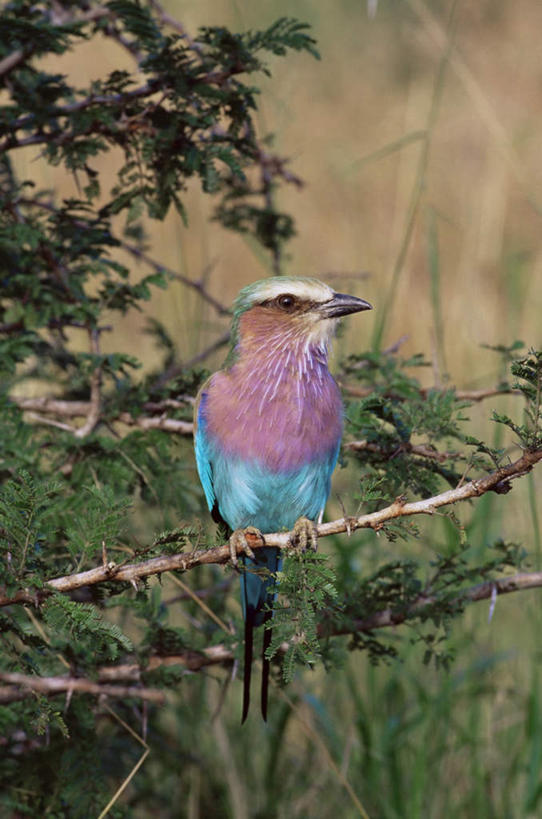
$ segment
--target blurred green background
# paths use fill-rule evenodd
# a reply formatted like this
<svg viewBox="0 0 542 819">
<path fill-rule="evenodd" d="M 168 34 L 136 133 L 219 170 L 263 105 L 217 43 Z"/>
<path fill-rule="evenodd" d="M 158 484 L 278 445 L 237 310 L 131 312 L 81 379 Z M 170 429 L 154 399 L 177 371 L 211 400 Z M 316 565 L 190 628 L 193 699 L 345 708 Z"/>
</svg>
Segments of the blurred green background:
<svg viewBox="0 0 542 819">
<path fill-rule="evenodd" d="M 426 383 L 473 388 L 495 385 L 501 374 L 497 357 L 481 345 L 525 341 L 526 345 L 541 346 L 542 270 L 542 4 L 526 0 L 482 0 L 477 3 L 342 0 L 328 1 L 178 0 L 165 6 L 193 35 L 200 25 L 223 23 L 236 30 L 265 27 L 282 14 L 310 22 L 323 60 L 297 55 L 270 63 L 272 76 L 263 81 L 258 120 L 260 135 L 275 133 L 273 150 L 291 160 L 290 169 L 307 184 L 281 188 L 278 205 L 295 216 L 298 233 L 288 248 L 283 272 L 325 278 L 337 289 L 363 296 L 375 306 L 373 313 L 349 324 L 337 344 L 338 354 L 402 342 L 404 355 L 422 351 L 434 362 L 424 375 Z M 230 693 L 217 718 L 208 720 L 218 703 L 220 671 L 209 673 L 205 701 L 187 700 L 171 727 L 173 749 L 183 724 L 183 708 L 202 707 L 202 731 L 184 739 L 206 766 L 178 758 L 183 774 L 164 783 L 172 807 L 162 816 L 221 816 L 227 804 L 230 816 L 328 817 L 365 815 L 395 819 L 422 817 L 534 817 L 542 815 L 542 707 L 540 681 L 541 592 L 530 591 L 500 599 L 490 624 L 487 604 L 474 604 L 456 624 L 453 639 L 457 660 L 449 673 L 422 666 L 422 649 L 403 643 L 402 662 L 373 669 L 363 655 L 345 655 L 343 669 L 304 675 L 287 692 L 297 703 L 294 716 L 277 692 L 269 725 L 260 724 L 256 714 L 240 729 L 238 692 Z M 204 278 L 210 291 L 228 306 L 240 287 L 271 273 L 269 262 L 251 242 L 209 220 L 212 208 L 195 184 L 187 193 L 188 228 L 172 213 L 163 224 L 148 224 L 149 253 L 159 261 L 193 279 Z M 539 568 L 541 474 L 516 483 L 510 497 L 485 497 L 459 514 L 475 549 L 499 535 L 525 543 L 532 568 Z M 180 283 L 154 295 L 151 310 L 170 330 L 182 359 L 188 360 L 223 333 L 228 324 Z M 58 69 L 86 81 L 128 64 L 126 54 L 106 41 L 101 52 L 83 45 L 75 54 L 57 61 Z M 133 314 L 104 339 L 104 349 L 131 351 L 151 367 L 158 355 Z M 27 174 L 64 195 L 75 193 L 74 179 L 60 177 L 36 159 L 36 149 L 24 149 L 17 158 Z M 499 442 L 488 418 L 492 407 L 519 414 L 517 399 L 505 397 L 471 408 L 472 433 Z M 366 566 L 421 550 L 419 544 L 389 543 L 364 533 Z M 450 533 L 445 520 L 431 522 L 435 549 L 445 549 Z M 221 351 L 206 362 L 211 369 L 223 361 Z M 104 169 L 114 175 L 116 158 L 113 153 Z"/>
</svg>

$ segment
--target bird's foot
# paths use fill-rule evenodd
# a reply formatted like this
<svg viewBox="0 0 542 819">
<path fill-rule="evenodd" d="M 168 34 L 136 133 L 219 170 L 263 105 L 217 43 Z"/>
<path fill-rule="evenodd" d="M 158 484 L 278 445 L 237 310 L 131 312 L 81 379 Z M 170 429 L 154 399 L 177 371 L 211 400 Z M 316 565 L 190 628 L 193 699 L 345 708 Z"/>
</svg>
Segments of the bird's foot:
<svg viewBox="0 0 542 819">
<path fill-rule="evenodd" d="M 248 542 L 246 535 L 249 534 L 258 537 L 263 543 L 263 535 L 256 527 L 250 526 L 243 529 L 238 529 L 234 530 L 229 539 L 229 546 L 231 563 L 236 569 L 238 562 L 238 553 L 244 554 L 250 558 L 255 559 L 255 555 Z"/>
<path fill-rule="evenodd" d="M 300 517 L 295 523 L 290 538 L 290 542 L 292 549 L 296 552 L 303 553 L 309 548 L 315 552 L 317 551 L 318 541 L 317 528 L 314 522 L 305 517 Z"/>
</svg>

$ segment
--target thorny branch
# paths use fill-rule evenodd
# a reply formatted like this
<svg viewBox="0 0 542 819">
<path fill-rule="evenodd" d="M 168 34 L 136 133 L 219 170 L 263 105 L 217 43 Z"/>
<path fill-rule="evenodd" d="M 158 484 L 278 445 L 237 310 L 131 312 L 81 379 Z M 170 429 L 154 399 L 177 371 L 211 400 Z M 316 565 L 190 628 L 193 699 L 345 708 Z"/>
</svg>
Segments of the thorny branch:
<svg viewBox="0 0 542 819">
<path fill-rule="evenodd" d="M 390 505 L 375 512 L 359 516 L 345 517 L 317 526 L 317 536 L 321 537 L 368 528 L 378 531 L 388 522 L 398 518 L 422 514 L 433 514 L 438 508 L 483 495 L 491 490 L 500 493 L 509 491 L 511 481 L 530 472 L 535 464 L 542 459 L 542 449 L 523 452 L 521 457 L 507 466 L 495 470 L 484 477 L 476 479 L 432 497 L 407 503 L 400 497 Z M 225 544 L 215 548 L 155 557 L 142 562 L 117 565 L 110 563 L 89 570 L 51 579 L 47 584 L 52 591 L 67 592 L 85 586 L 105 582 L 134 582 L 141 578 L 173 570 L 188 571 L 202 565 L 227 563 L 230 558 L 230 544 Z M 291 532 L 265 534 L 261 537 L 248 533 L 247 539 L 252 549 L 271 546 L 283 549 L 291 548 Z M 47 594 L 47 590 L 22 589 L 13 596 L 0 596 L 0 607 L 18 603 L 38 603 Z"/>
<path fill-rule="evenodd" d="M 115 666 L 104 666 L 98 670 L 98 682 L 66 676 L 43 678 L 15 673 L 0 674 L 0 681 L 7 684 L 0 687 L 0 703 L 6 703 L 22 699 L 38 692 L 49 696 L 73 692 L 85 693 L 111 697 L 132 697 L 163 704 L 168 696 L 163 691 L 139 686 L 144 673 L 162 667 L 183 666 L 192 673 L 212 665 L 232 664 L 235 659 L 234 649 L 218 643 L 200 651 L 188 651 L 182 654 L 165 656 L 152 656 L 144 669 L 138 663 L 126 663 Z M 318 626 L 319 637 L 340 636 L 400 625 L 412 616 L 438 601 L 434 596 L 420 595 L 407 610 L 395 611 L 389 608 L 374 613 L 367 618 L 356 620 L 339 628 L 324 622 Z M 462 605 L 489 599 L 514 592 L 542 587 L 542 572 L 531 572 L 483 582 L 465 590 L 450 602 Z M 119 685 L 120 681 L 134 683 L 129 686 Z M 280 650 L 283 654 L 289 647 L 286 643 Z"/>
<path fill-rule="evenodd" d="M 479 402 L 488 398 L 503 395 L 522 395 L 521 390 L 508 387 L 494 387 L 475 390 L 453 390 L 456 398 L 460 400 Z M 373 388 L 346 384 L 341 382 L 341 386 L 345 393 L 354 397 L 365 398 L 370 396 L 374 392 Z M 428 393 L 436 391 L 445 392 L 451 391 L 454 388 L 450 387 L 440 388 L 430 387 L 419 389 L 421 396 L 426 397 Z"/>
</svg>

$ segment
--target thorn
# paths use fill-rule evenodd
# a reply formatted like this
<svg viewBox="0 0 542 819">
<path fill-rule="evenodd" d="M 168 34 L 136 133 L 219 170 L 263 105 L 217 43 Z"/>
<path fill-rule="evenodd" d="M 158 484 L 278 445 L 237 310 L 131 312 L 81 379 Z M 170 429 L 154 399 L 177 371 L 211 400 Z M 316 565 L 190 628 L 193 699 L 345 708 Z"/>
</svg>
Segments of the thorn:
<svg viewBox="0 0 542 819">
<path fill-rule="evenodd" d="M 352 522 L 356 519 L 347 514 L 342 498 L 338 494 L 337 497 L 341 508 L 346 529 L 347 536 L 351 538 L 352 532 Z"/>
<path fill-rule="evenodd" d="M 492 584 L 490 603 L 488 615 L 488 624 L 491 623 L 493 616 L 495 610 L 498 593 L 496 584 Z"/>
<path fill-rule="evenodd" d="M 66 693 L 66 700 L 64 710 L 64 714 L 68 711 L 71 701 L 73 692 L 73 688 L 69 688 Z"/>
</svg>

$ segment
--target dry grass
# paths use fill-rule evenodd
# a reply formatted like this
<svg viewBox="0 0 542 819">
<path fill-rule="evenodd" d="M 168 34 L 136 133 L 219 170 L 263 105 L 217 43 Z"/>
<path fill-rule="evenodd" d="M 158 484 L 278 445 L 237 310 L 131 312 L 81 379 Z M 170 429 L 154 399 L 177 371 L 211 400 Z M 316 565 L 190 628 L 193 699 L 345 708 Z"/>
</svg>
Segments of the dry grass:
<svg viewBox="0 0 542 819">
<path fill-rule="evenodd" d="M 540 242 L 541 217 L 533 203 L 540 199 L 542 173 L 539 152 L 542 111 L 539 89 L 542 67 L 538 38 L 542 22 L 542 8 L 526 0 L 461 4 L 457 10 L 455 40 L 430 145 L 426 177 L 411 242 L 400 274 L 383 340 L 386 345 L 405 333 L 409 336 L 407 351 L 431 350 L 434 327 L 429 291 L 428 248 L 428 209 L 437 213 L 442 306 L 447 360 L 452 381 L 463 384 L 487 383 L 490 355 L 479 351 L 479 343 L 507 341 L 518 335 L 535 344 L 539 339 L 542 254 Z M 377 312 L 385 300 L 403 237 L 423 140 L 412 141 L 378 159 L 372 153 L 426 127 L 434 81 L 442 53 L 425 6 L 380 2 L 376 18 L 369 20 L 364 3 L 295 5 L 275 0 L 262 10 L 257 4 L 201 1 L 198 5 L 171 2 L 168 7 L 193 30 L 199 24 L 224 22 L 238 28 L 259 26 L 282 14 L 296 14 L 312 23 L 324 59 L 318 63 L 305 56 L 272 61 L 273 77 L 262 85 L 260 132 L 275 131 L 277 152 L 292 158 L 292 167 L 308 183 L 302 192 L 292 189 L 280 192 L 280 205 L 295 215 L 299 234 L 291 245 L 286 272 L 324 276 L 331 272 L 370 272 L 368 281 L 334 280 L 335 285 L 361 293 L 375 304 L 375 313 L 350 329 L 349 346 L 359 349 L 367 344 Z M 196 187 L 186 192 L 191 225 L 185 229 L 173 214 L 165 223 L 149 225 L 150 247 L 162 262 L 195 278 L 210 266 L 213 290 L 228 303 L 239 287 L 270 272 L 248 243 L 209 221 L 209 205 Z M 219 330 L 215 317 L 201 310 L 196 297 L 177 286 L 155 298 L 154 310 L 174 332 L 182 355 L 190 356 Z M 82 81 L 126 63 L 126 56 L 104 40 L 103 53 L 84 46 L 60 66 Z M 36 149 L 21 152 L 20 161 L 38 182 L 57 186 L 61 195 L 74 191 L 73 179 L 59 180 L 36 159 Z M 149 357 L 147 338 L 135 335 L 135 354 Z M 119 337 L 107 343 L 117 346 L 133 328 L 119 326 Z M 438 15 L 441 34 L 447 24 L 444 8 Z M 113 181 L 114 160 L 107 167 Z"/>
</svg>

